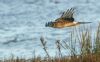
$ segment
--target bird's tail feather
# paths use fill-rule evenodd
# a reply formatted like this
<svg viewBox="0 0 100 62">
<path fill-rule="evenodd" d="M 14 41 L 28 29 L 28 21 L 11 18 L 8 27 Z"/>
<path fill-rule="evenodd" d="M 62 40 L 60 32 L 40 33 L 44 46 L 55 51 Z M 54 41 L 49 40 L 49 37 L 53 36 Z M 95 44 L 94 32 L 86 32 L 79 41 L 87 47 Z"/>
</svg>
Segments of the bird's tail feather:
<svg viewBox="0 0 100 62">
<path fill-rule="evenodd" d="M 80 24 L 86 24 L 91 23 L 93 22 L 77 22 Z"/>
</svg>

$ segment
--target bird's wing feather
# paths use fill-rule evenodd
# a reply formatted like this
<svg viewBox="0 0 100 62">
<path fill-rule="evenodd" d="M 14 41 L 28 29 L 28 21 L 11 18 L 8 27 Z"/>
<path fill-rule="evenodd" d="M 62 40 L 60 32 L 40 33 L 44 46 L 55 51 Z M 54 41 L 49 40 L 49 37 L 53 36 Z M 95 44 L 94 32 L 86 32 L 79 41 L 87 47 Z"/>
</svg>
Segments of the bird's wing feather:
<svg viewBox="0 0 100 62">
<path fill-rule="evenodd" d="M 56 22 L 60 21 L 64 21 L 73 22 L 74 20 L 73 13 L 74 15 L 74 9 L 76 8 L 72 8 L 70 9 L 69 9 L 66 11 L 62 13 L 61 17 L 55 20 Z"/>
<path fill-rule="evenodd" d="M 62 13 L 61 18 L 73 18 L 74 10 L 74 8 L 70 8 L 72 9 L 68 9 L 67 11 L 63 12 L 63 15 Z"/>
</svg>

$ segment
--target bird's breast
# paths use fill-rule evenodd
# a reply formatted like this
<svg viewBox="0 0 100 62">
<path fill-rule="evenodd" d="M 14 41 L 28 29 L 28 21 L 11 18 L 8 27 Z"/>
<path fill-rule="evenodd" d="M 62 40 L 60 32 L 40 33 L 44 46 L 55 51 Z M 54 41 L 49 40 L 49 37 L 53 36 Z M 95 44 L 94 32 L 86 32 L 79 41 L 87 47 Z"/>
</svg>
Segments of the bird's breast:
<svg viewBox="0 0 100 62">
<path fill-rule="evenodd" d="M 57 28 L 69 27 L 74 26 L 78 24 L 77 22 L 66 22 L 60 21 L 58 22 L 54 22 L 54 27 Z"/>
</svg>

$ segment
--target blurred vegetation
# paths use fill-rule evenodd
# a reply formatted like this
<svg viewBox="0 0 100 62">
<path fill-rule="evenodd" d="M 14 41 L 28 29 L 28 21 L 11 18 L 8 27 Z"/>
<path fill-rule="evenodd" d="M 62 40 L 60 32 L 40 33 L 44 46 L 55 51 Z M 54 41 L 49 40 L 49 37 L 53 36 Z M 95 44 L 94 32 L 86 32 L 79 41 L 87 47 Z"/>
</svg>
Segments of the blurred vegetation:
<svg viewBox="0 0 100 62">
<path fill-rule="evenodd" d="M 46 56 L 47 57 L 42 58 L 44 57 L 41 57 L 35 56 L 35 52 L 33 58 L 28 59 L 16 57 L 16 59 L 12 54 L 11 57 L 9 59 L 5 58 L 2 60 L 0 60 L 0 62 L 100 62 L 100 23 L 96 31 L 94 32 L 97 33 L 93 35 L 90 30 L 92 28 L 89 28 L 83 27 L 85 31 L 81 31 L 81 32 L 76 29 L 77 28 L 73 29 L 72 33 L 71 31 L 70 40 L 60 41 L 62 40 L 57 40 L 55 44 L 56 44 L 57 50 L 59 52 L 55 53 L 58 54 L 58 55 L 54 57 L 50 57 L 50 56 L 47 49 L 47 41 L 45 41 L 45 40 L 42 36 L 40 39 L 44 52 L 45 50 Z M 62 48 L 66 50 L 67 51 L 69 50 L 71 55 L 67 56 L 66 55 L 62 55 Z M 78 47 L 78 51 L 77 49 Z"/>
</svg>

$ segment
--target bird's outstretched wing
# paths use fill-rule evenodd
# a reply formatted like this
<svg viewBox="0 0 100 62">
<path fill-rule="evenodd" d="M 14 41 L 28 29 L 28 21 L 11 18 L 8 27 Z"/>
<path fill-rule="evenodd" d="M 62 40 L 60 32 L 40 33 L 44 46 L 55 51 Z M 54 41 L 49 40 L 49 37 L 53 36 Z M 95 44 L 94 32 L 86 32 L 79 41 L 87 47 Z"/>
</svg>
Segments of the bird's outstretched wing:
<svg viewBox="0 0 100 62">
<path fill-rule="evenodd" d="M 70 8 L 72 9 L 68 9 L 67 11 L 63 12 L 63 15 L 62 13 L 61 18 L 73 18 L 74 10 L 74 8 Z"/>
<path fill-rule="evenodd" d="M 68 9 L 67 11 L 63 12 L 63 13 L 60 18 L 59 18 L 54 21 L 63 21 L 64 20 L 73 22 L 74 20 L 73 16 L 74 12 L 74 8 L 70 8 L 72 9 Z"/>
</svg>

